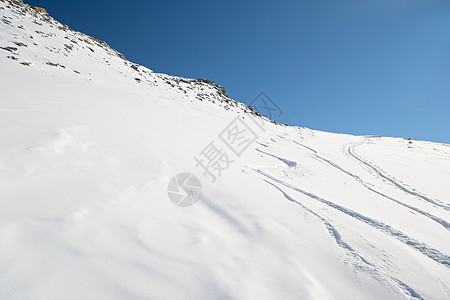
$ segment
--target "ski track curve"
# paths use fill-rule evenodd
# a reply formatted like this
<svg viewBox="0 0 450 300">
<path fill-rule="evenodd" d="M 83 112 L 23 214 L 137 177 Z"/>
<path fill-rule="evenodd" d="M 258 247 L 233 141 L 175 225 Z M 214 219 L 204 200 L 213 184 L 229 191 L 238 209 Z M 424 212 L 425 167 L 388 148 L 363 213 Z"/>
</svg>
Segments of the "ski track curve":
<svg viewBox="0 0 450 300">
<path fill-rule="evenodd" d="M 421 300 L 425 299 L 412 288 L 402 281 L 383 272 L 375 265 L 367 260 L 342 239 L 341 235 L 337 229 L 329 222 L 324 218 L 301 203 L 290 196 L 281 188 L 265 179 L 261 179 L 265 182 L 280 191 L 287 200 L 294 203 L 320 220 L 327 230 L 332 238 L 339 247 L 343 249 L 343 251 L 352 257 L 360 265 L 356 266 L 359 269 L 368 273 L 379 282 L 386 281 L 386 278 L 390 279 L 392 282 L 387 281 L 398 289 L 407 297 L 411 299 Z M 395 282 L 395 284 L 391 283 Z"/>
<path fill-rule="evenodd" d="M 365 142 L 357 144 L 351 144 L 344 146 L 345 149 L 344 152 L 358 161 L 363 165 L 367 167 L 377 174 L 380 177 L 391 183 L 394 186 L 402 191 L 422 200 L 429 203 L 442 208 L 446 210 L 450 210 L 450 206 L 438 200 L 434 200 L 422 194 L 423 193 L 416 192 L 406 187 L 397 180 L 395 180 L 375 166 L 369 162 L 357 155 L 354 149 L 355 147 L 363 144 Z"/>
<path fill-rule="evenodd" d="M 355 180 L 361 184 L 367 189 L 372 192 L 387 199 L 416 212 L 428 218 L 442 226 L 447 230 L 450 231 L 450 223 L 432 214 L 398 200 L 387 195 L 371 187 L 358 176 L 346 170 L 338 165 L 332 161 L 325 158 L 317 154 L 318 152 L 315 150 L 294 140 L 293 142 L 313 152 L 315 157 L 353 178 Z"/>
<path fill-rule="evenodd" d="M 401 231 L 398 230 L 389 225 L 363 215 L 357 212 L 320 197 L 316 195 L 296 187 L 267 173 L 259 169 L 251 169 L 255 172 L 271 180 L 307 196 L 312 199 L 322 203 L 348 216 L 367 224 L 375 229 L 393 237 L 404 244 L 409 246 L 441 265 L 447 268 L 450 268 L 450 257 L 436 249 L 430 247 L 425 244 L 410 237 Z"/>
</svg>

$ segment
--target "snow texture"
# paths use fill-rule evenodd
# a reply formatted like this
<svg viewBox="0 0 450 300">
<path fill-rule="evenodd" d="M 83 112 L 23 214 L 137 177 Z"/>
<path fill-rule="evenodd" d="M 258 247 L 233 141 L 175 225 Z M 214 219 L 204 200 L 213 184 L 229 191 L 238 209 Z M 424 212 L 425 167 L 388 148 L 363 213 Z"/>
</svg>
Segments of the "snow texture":
<svg viewBox="0 0 450 300">
<path fill-rule="evenodd" d="M 157 73 L 128 61 L 104 42 L 72 30 L 46 14 L 18 1 L 0 0 L 0 299 L 375 299 L 450 299 L 450 145 L 396 138 L 334 134 L 297 127 L 281 126 L 255 114 L 250 107 L 229 98 L 222 87 L 207 80 L 189 79 Z M 202 183 L 202 198 L 191 207 L 178 207 L 168 199 L 167 185 L 179 173 L 194 174 Z M 229 166 L 213 179 L 195 160 L 209 146 L 214 145 L 227 155 Z M 255 135 L 241 152 L 232 152 L 224 142 L 229 124 L 239 124 Z"/>
</svg>

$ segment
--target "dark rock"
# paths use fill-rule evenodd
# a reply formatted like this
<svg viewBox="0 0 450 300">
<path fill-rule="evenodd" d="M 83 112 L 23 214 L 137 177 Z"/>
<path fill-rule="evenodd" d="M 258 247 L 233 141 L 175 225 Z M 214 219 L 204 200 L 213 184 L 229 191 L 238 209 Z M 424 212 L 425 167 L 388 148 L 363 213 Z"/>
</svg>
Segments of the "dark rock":
<svg viewBox="0 0 450 300">
<path fill-rule="evenodd" d="M 46 10 L 43 8 L 31 6 L 31 8 L 38 12 L 45 14 L 48 14 Z"/>
<path fill-rule="evenodd" d="M 27 45 L 21 42 L 15 42 L 16 45 L 22 47 L 27 47 Z"/>
<path fill-rule="evenodd" d="M 0 47 L 0 49 L 2 49 L 10 52 L 17 51 L 18 49 L 14 47 L 10 47 L 8 46 L 6 47 Z"/>
<path fill-rule="evenodd" d="M 63 65 L 61 65 L 58 63 L 47 62 L 46 64 L 51 66 L 58 67 L 58 66 L 64 68 L 66 67 Z"/>
</svg>

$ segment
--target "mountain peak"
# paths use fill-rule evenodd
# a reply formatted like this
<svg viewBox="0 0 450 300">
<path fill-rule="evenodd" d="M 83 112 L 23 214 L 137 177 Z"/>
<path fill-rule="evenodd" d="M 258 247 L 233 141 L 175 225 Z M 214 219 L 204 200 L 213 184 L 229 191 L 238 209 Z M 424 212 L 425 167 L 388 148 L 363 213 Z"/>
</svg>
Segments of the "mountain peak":
<svg viewBox="0 0 450 300">
<path fill-rule="evenodd" d="M 201 101 L 209 101 L 225 108 L 251 114 L 255 117 L 278 124 L 270 119 L 261 115 L 251 107 L 230 98 L 225 88 L 213 81 L 205 78 L 192 79 L 159 73 L 155 73 L 151 70 L 141 65 L 128 61 L 123 54 L 112 48 L 104 41 L 73 30 L 69 26 L 62 24 L 53 18 L 42 8 L 37 8 L 16 0 L 0 0 L 8 5 L 1 7 L 11 12 L 2 16 L 2 21 L 6 26 L 5 39 L 0 42 L 0 50 L 7 51 L 8 58 L 24 66 L 33 67 L 39 65 L 44 65 L 57 68 L 61 68 L 94 82 L 98 80 L 105 81 L 104 77 L 110 77 L 114 73 L 118 73 L 127 81 L 151 87 L 163 84 L 175 89 L 187 97 L 192 97 Z"/>
</svg>

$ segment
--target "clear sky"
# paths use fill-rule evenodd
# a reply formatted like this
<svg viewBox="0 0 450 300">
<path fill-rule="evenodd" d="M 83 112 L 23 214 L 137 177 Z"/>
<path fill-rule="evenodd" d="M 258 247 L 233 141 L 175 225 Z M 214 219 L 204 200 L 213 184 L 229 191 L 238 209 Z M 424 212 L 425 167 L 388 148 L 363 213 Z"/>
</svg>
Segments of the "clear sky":
<svg viewBox="0 0 450 300">
<path fill-rule="evenodd" d="M 225 86 L 231 98 L 248 104 L 263 90 L 285 112 L 275 120 L 284 123 L 332 132 L 394 136 L 450 143 L 450 0 L 378 0 L 250 1 L 122 0 L 75 0 L 25 0 L 27 4 L 44 7 L 55 18 L 72 28 L 106 41 L 130 60 L 159 72 L 193 78 L 207 78 Z"/>
</svg>

